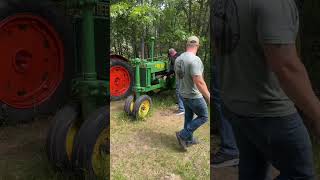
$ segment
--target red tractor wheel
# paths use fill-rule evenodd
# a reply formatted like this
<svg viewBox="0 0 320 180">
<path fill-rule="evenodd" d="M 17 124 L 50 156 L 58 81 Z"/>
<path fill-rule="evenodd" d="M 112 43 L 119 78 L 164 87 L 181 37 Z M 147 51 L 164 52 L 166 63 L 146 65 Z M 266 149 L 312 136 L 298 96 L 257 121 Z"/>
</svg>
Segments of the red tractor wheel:
<svg viewBox="0 0 320 180">
<path fill-rule="evenodd" d="M 70 83 L 72 71 L 72 60 L 68 53 L 72 54 L 71 47 L 67 42 L 72 42 L 67 20 L 54 4 L 49 1 L 44 0 L 40 1 L 36 0 L 0 0 L 0 47 L 1 51 L 0 72 L 0 82 L 2 85 L 0 88 L 0 118 L 8 123 L 12 123 L 32 120 L 35 115 L 55 112 L 58 107 L 64 104 L 64 100 L 68 93 L 68 86 Z"/>
<path fill-rule="evenodd" d="M 112 57 L 111 56 L 110 73 L 110 92 L 111 100 L 119 100 L 129 96 L 132 91 L 133 86 L 134 82 L 134 75 L 132 69 L 132 68 L 129 64 L 129 63 L 123 60 Z"/>
</svg>

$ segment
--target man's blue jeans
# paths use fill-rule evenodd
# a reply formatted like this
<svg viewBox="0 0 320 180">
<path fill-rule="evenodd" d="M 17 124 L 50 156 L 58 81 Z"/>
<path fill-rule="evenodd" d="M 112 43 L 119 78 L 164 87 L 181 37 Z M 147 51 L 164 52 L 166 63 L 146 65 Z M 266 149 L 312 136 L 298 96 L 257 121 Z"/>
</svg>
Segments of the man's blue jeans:
<svg viewBox="0 0 320 180">
<path fill-rule="evenodd" d="M 225 154 L 232 155 L 239 155 L 239 151 L 237 147 L 236 142 L 231 124 L 225 116 L 222 109 L 222 100 L 220 96 L 218 76 L 219 74 L 218 69 L 215 64 L 213 67 L 213 76 L 212 80 L 213 86 L 212 91 L 213 97 L 213 101 L 215 108 L 217 114 L 218 112 L 218 123 L 220 135 L 221 142 L 220 145 L 220 152 Z"/>
<path fill-rule="evenodd" d="M 216 111 L 219 115 L 218 123 L 219 127 L 220 137 L 221 141 L 220 146 L 220 150 L 218 150 L 222 153 L 230 155 L 239 155 L 239 151 L 237 147 L 236 142 L 231 124 L 225 116 L 222 109 L 222 104 L 219 92 L 217 89 L 213 88 L 213 101 Z"/>
<path fill-rule="evenodd" d="M 192 141 L 193 136 L 193 132 L 197 129 L 202 125 L 208 121 L 208 108 L 206 102 L 202 96 L 201 98 L 193 99 L 188 99 L 184 98 L 183 100 L 185 109 L 185 118 L 184 127 L 180 132 L 180 136 L 183 140 L 188 141 Z M 194 115 L 195 114 L 198 116 L 194 119 L 193 120 Z"/>
<path fill-rule="evenodd" d="M 180 93 L 179 90 L 180 84 L 179 84 L 180 82 L 177 78 L 176 81 L 176 96 L 178 100 L 178 107 L 180 112 L 184 112 L 185 110 L 183 102 L 183 98 Z"/>
<path fill-rule="evenodd" d="M 224 108 L 225 113 L 232 125 L 240 152 L 239 176 L 239 180 L 271 180 L 271 164 L 280 171 L 280 175 L 275 180 L 314 180 L 315 174 L 313 164 L 313 155 L 311 142 L 307 131 L 299 114 L 297 113 L 282 117 L 272 117 L 264 118 L 240 116 Z"/>
</svg>

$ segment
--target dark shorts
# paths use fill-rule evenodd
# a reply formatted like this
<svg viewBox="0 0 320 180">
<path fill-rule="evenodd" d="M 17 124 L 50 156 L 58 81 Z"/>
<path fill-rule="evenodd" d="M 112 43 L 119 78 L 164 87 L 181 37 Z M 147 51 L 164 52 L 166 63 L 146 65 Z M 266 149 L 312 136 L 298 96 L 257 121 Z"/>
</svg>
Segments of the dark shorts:
<svg viewBox="0 0 320 180">
<path fill-rule="evenodd" d="M 280 171 L 280 175 L 275 179 L 280 180 L 314 180 L 315 176 L 313 161 L 313 155 L 311 141 L 307 130 L 299 114 L 295 113 L 288 116 L 280 117 L 272 117 L 264 118 L 239 116 L 231 112 L 224 108 L 225 113 L 232 125 L 240 153 L 239 176 L 239 180 L 261 180 L 272 179 L 271 170 L 271 165 Z"/>
</svg>

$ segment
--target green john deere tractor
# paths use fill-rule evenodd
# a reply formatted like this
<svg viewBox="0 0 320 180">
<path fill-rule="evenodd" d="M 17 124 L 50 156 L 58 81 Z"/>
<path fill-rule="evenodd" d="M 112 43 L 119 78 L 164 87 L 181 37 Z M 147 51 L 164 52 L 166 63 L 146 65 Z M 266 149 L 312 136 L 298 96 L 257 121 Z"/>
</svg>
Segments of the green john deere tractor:
<svg viewBox="0 0 320 180">
<path fill-rule="evenodd" d="M 29 121 L 39 116 L 51 114 L 55 114 L 47 137 L 46 148 L 48 157 L 54 166 L 63 169 L 72 169 L 85 174 L 90 179 L 108 176 L 109 168 L 109 82 L 108 76 L 109 64 L 109 2 L 100 0 L 0 0 L 0 48 L 2 53 L 0 64 L 0 83 L 0 116 L 1 124 L 11 124 Z"/>
<path fill-rule="evenodd" d="M 135 71 L 134 72 L 135 82 L 133 88 L 133 95 L 128 96 L 125 101 L 124 107 L 124 111 L 128 114 L 133 116 L 138 119 L 144 119 L 148 115 L 150 111 L 152 106 L 152 102 L 151 97 L 146 94 L 152 92 L 157 92 L 169 89 L 175 88 L 175 76 L 167 76 L 169 65 L 168 66 L 169 60 L 165 57 L 154 57 L 154 43 L 155 39 L 151 37 L 151 44 L 150 57 L 152 58 L 147 59 L 143 59 L 137 58 L 130 60 L 131 65 Z"/>
</svg>

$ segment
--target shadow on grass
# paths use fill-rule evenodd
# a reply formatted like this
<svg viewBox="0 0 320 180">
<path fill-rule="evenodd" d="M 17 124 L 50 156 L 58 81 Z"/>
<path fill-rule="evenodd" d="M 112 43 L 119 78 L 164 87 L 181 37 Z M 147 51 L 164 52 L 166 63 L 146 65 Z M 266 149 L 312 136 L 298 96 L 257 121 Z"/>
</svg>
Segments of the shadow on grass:
<svg viewBox="0 0 320 180">
<path fill-rule="evenodd" d="M 138 137 L 148 143 L 152 148 L 163 149 L 171 149 L 172 151 L 179 152 L 183 152 L 179 145 L 174 132 L 171 135 L 164 133 L 155 132 L 151 130 L 145 130 L 137 133 Z"/>
</svg>

